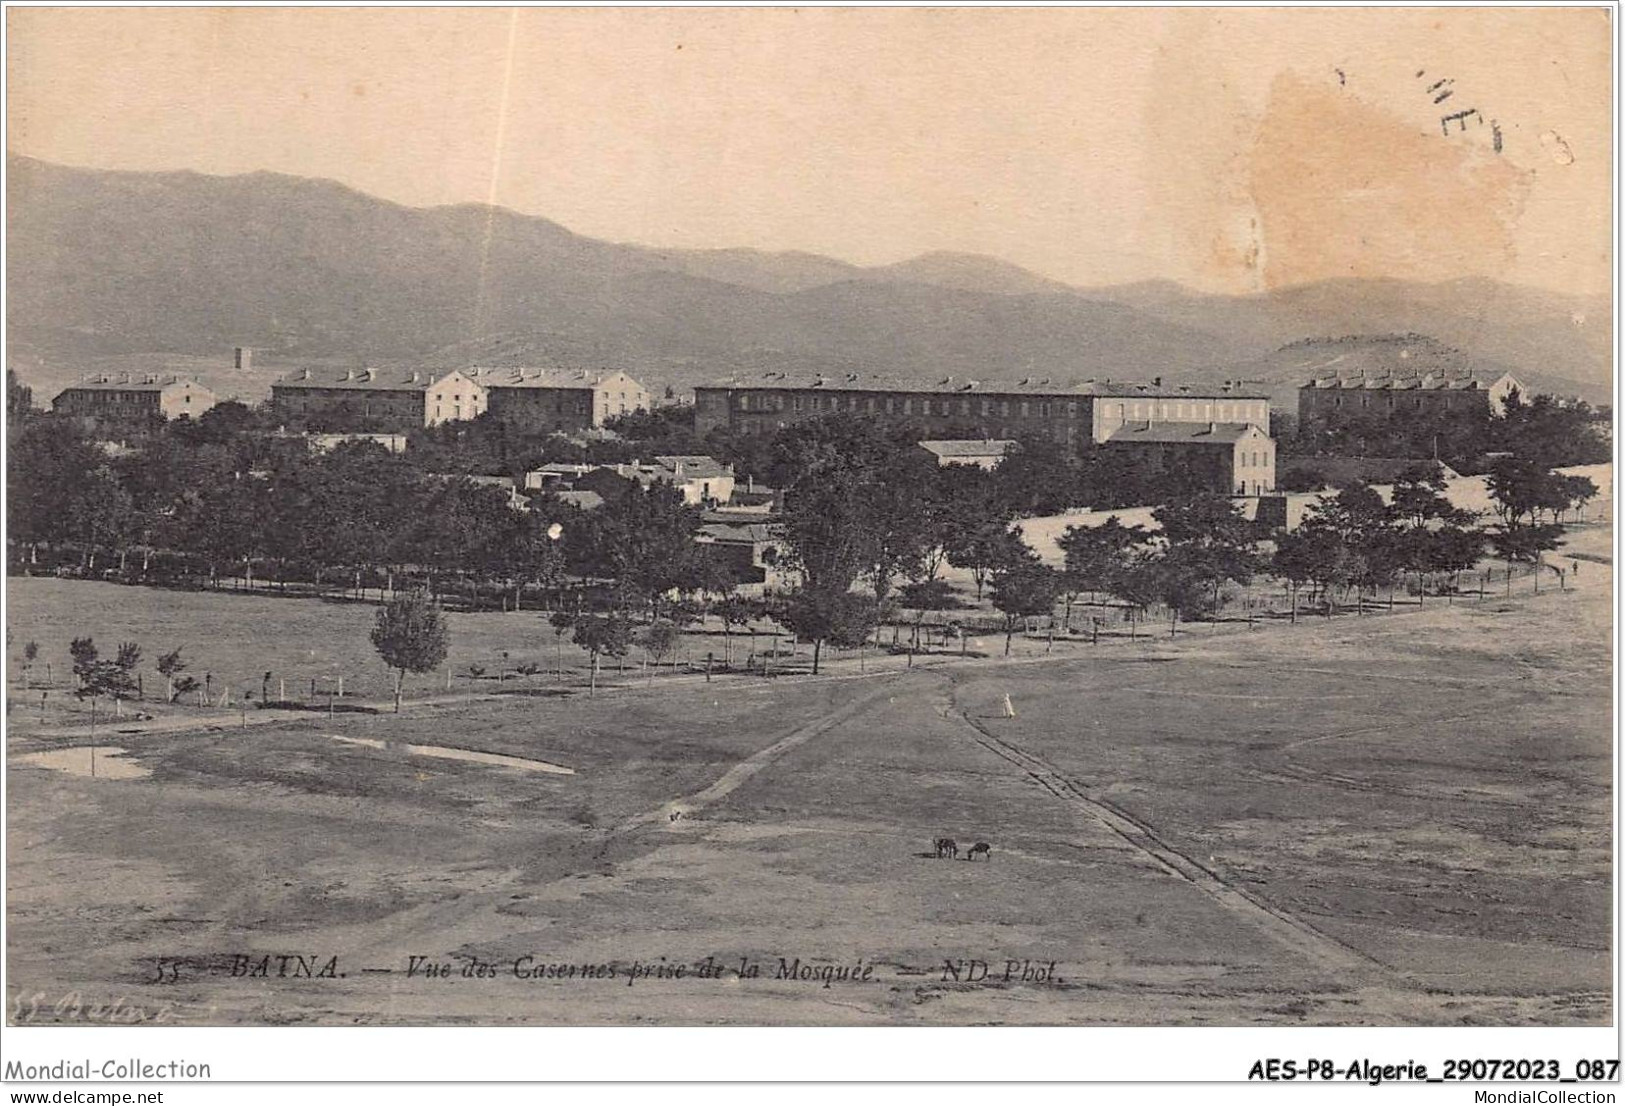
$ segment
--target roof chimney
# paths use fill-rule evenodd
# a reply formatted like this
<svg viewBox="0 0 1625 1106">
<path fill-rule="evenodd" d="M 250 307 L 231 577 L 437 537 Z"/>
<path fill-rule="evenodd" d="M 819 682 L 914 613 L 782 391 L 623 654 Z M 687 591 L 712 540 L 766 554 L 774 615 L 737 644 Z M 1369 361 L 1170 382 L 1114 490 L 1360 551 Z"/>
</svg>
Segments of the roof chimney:
<svg viewBox="0 0 1625 1106">
<path fill-rule="evenodd" d="M 356 375 L 355 370 L 351 369 L 346 369 L 345 380 L 348 381 L 354 380 Z"/>
</svg>

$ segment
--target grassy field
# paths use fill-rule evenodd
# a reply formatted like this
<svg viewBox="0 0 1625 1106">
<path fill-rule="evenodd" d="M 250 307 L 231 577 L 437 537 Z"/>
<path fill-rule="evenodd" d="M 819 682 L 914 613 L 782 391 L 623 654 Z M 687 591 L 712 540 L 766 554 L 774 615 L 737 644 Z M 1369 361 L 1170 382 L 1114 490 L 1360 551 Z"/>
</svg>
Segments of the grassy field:
<svg viewBox="0 0 1625 1106">
<path fill-rule="evenodd" d="M 1611 834 L 1610 567 L 1594 564 L 1576 589 L 1379 616 L 1202 632 L 1117 646 L 861 673 L 848 661 L 829 676 L 630 684 L 593 699 L 544 695 L 420 704 L 404 714 L 325 714 L 250 728 L 107 735 L 100 756 L 146 770 L 87 776 L 38 766 L 27 757 L 89 740 L 13 726 L 8 748 L 9 1021 L 165 1020 L 179 1023 L 1362 1024 L 1605 1024 L 1610 1016 Z M 263 666 L 362 660 L 370 608 L 177 593 L 164 625 L 139 626 L 114 600 L 140 589 L 110 589 L 84 630 L 48 618 L 57 594 L 15 594 L 10 621 L 16 641 L 88 631 L 166 645 L 200 618 L 191 601 L 255 612 L 195 646 L 238 679 Z M 455 628 L 463 658 L 490 651 L 520 616 L 469 616 Z M 537 760 L 573 775 L 445 759 L 427 745 Z M 1608 555 L 1605 531 L 1579 536 L 1594 558 Z M 961 860 L 934 858 L 932 840 L 956 839 Z M 963 860 L 973 841 L 991 843 L 991 859 Z"/>
<path fill-rule="evenodd" d="M 9 580 L 7 625 L 12 635 L 12 695 L 21 695 L 20 653 L 24 642 L 35 641 L 40 655 L 27 679 L 33 690 L 19 716 L 26 724 L 39 721 L 38 691 L 49 685 L 54 689 L 46 704 L 47 724 L 88 720 L 88 707 L 74 702 L 68 644 L 74 637 L 91 636 L 109 656 L 123 640 L 140 643 L 147 701 L 134 708 L 162 714 L 163 682 L 153 666 L 158 656 L 179 646 L 194 678 L 208 681 L 216 697 L 227 690 L 234 705 L 246 690 L 258 699 L 267 672 L 271 696 L 324 706 L 343 678 L 345 698 L 379 703 L 392 698 L 394 677 L 368 640 L 379 607 L 374 603 L 279 597 L 265 594 L 157 589 L 91 581 L 38 577 Z M 451 645 L 446 665 L 431 673 L 408 676 L 404 689 L 409 700 L 475 692 L 522 695 L 586 689 L 589 656 L 555 631 L 544 611 L 448 613 Z M 721 669 L 726 648 L 718 619 L 685 635 L 681 655 L 667 658 L 656 668 L 662 676 L 676 670 L 703 672 L 707 651 Z M 803 644 L 793 655 L 791 643 L 764 622 L 754 637 L 735 627 L 731 649 L 736 667 L 778 646 L 780 668 L 807 665 L 811 650 Z M 607 684 L 643 676 L 643 651 L 636 649 L 621 662 L 605 659 L 600 679 Z M 527 677 L 516 671 L 525 664 L 542 670 Z M 193 701 L 177 704 L 182 715 Z"/>
</svg>

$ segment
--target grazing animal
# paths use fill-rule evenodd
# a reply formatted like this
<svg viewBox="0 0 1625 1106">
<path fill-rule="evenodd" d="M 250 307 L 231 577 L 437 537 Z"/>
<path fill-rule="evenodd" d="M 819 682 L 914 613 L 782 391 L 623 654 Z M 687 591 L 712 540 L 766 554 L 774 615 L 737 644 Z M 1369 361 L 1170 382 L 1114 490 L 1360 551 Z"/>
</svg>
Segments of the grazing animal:
<svg viewBox="0 0 1625 1106">
<path fill-rule="evenodd" d="M 966 860 L 975 860 L 979 854 L 990 861 L 991 855 L 991 847 L 989 843 L 983 842 L 977 842 L 968 850 Z"/>
<path fill-rule="evenodd" d="M 953 839 L 944 837 L 933 840 L 936 858 L 948 857 L 957 859 L 958 851 L 957 844 Z"/>
</svg>

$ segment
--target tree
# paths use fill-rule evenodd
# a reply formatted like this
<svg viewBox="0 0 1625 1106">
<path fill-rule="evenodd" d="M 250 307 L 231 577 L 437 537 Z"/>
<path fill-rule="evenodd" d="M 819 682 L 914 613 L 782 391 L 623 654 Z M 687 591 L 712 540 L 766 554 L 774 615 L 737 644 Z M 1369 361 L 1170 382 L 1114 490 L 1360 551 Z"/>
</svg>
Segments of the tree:
<svg viewBox="0 0 1625 1106">
<path fill-rule="evenodd" d="M 1604 421 L 1597 412 L 1584 403 L 1561 401 L 1547 394 L 1528 398 L 1515 390 L 1505 397 L 1501 416 L 1488 420 L 1486 450 L 1504 453 L 1547 469 L 1568 465 L 1607 462 L 1611 456 L 1609 444 L 1596 433 L 1597 426 Z"/>
<path fill-rule="evenodd" d="M 1460 573 L 1473 569 L 1483 555 L 1486 542 L 1486 534 L 1475 526 L 1461 526 L 1448 524 L 1434 532 L 1431 548 L 1431 566 L 1434 571 L 1450 574 L 1459 583 Z"/>
<path fill-rule="evenodd" d="M 624 657 L 630 649 L 632 635 L 630 622 L 622 613 L 616 612 L 608 616 L 582 616 L 575 621 L 572 641 L 590 654 L 591 666 L 589 681 L 589 697 L 595 696 L 597 675 L 601 656 Z"/>
<path fill-rule="evenodd" d="M 1142 578 L 1138 587 L 1145 593 L 1153 596 L 1167 608 L 1170 618 L 1170 637 L 1176 636 L 1178 622 L 1182 616 L 1188 621 L 1193 616 L 1215 608 L 1217 603 L 1212 585 L 1212 564 L 1190 545 L 1169 546 L 1160 553 L 1144 558 L 1138 568 Z"/>
<path fill-rule="evenodd" d="M 6 387 L 7 391 L 6 410 L 7 427 L 15 430 L 24 420 L 38 414 L 33 405 L 32 389 L 22 383 L 13 369 L 8 368 L 6 372 Z"/>
<path fill-rule="evenodd" d="M 171 652 L 160 656 L 156 663 L 157 671 L 166 678 L 165 703 L 173 703 L 175 699 L 175 679 L 188 667 L 187 663 L 182 657 L 182 648 L 178 647 Z"/>
<path fill-rule="evenodd" d="M 37 642 L 31 640 L 26 642 L 23 649 L 24 673 L 25 686 L 31 684 L 31 670 L 38 656 L 39 648 Z"/>
<path fill-rule="evenodd" d="M 71 639 L 69 650 L 73 673 L 79 681 L 81 689 L 93 677 L 99 660 L 99 652 L 92 638 L 76 638 Z"/>
<path fill-rule="evenodd" d="M 1328 588 L 1362 588 L 1388 583 L 1405 562 L 1405 548 L 1395 524 L 1394 513 L 1374 489 L 1358 481 L 1343 488 L 1338 494 L 1311 507 L 1301 528 L 1316 555 L 1317 582 Z"/>
<path fill-rule="evenodd" d="M 1017 562 L 1029 551 L 1019 536 L 1011 531 L 1008 520 L 1000 517 L 964 520 L 949 536 L 946 551 L 947 561 L 956 567 L 972 571 L 978 601 L 982 599 L 986 582 L 996 572 Z"/>
<path fill-rule="evenodd" d="M 1014 629 L 1018 621 L 1027 617 L 1051 613 L 1062 586 L 1060 574 L 1042 563 L 1036 555 L 1027 550 L 1023 556 L 1013 559 L 993 573 L 991 599 L 994 607 L 1004 614 L 1006 635 L 1005 656 L 1010 654 Z"/>
<path fill-rule="evenodd" d="M 899 602 L 902 607 L 916 612 L 913 634 L 914 647 L 919 647 L 921 629 L 926 612 L 946 610 L 955 605 L 952 587 L 945 581 L 929 579 L 905 584 L 899 591 Z"/>
<path fill-rule="evenodd" d="M 1543 554 L 1558 547 L 1565 529 L 1555 521 L 1565 511 L 1595 494 L 1595 484 L 1583 477 L 1568 477 L 1551 470 L 1543 459 L 1512 456 L 1499 459 L 1492 468 L 1487 483 L 1500 523 L 1488 536 L 1497 553 L 1507 563 L 1509 576 L 1512 563 L 1540 564 Z"/>
<path fill-rule="evenodd" d="M 395 671 L 394 708 L 397 714 L 400 710 L 405 673 L 423 674 L 441 665 L 447 657 L 449 642 L 449 629 L 442 609 L 423 590 L 416 590 L 393 597 L 380 608 L 371 636 L 371 641 L 386 664 Z"/>
<path fill-rule="evenodd" d="M 1057 543 L 1066 557 L 1062 581 L 1067 601 L 1067 625 L 1074 596 L 1083 590 L 1091 593 L 1112 592 L 1132 563 L 1136 550 L 1150 540 L 1150 535 L 1142 526 L 1124 526 L 1115 516 L 1094 527 L 1068 527 Z"/>
<path fill-rule="evenodd" d="M 625 495 L 607 497 L 604 505 L 566 526 L 564 536 L 566 552 L 579 573 L 614 581 L 622 607 L 635 598 L 649 604 L 657 617 L 660 598 L 673 591 L 690 590 L 699 557 L 693 538 L 700 524 L 701 509 L 685 505 L 681 493 L 668 486 L 656 484 L 645 490 L 633 485 Z"/>
<path fill-rule="evenodd" d="M 80 493 L 90 475 L 105 463 L 106 458 L 80 428 L 77 420 L 39 417 L 8 426 L 6 510 L 10 539 L 29 547 L 29 563 L 33 563 L 36 545 L 78 541 L 77 520 L 67 507 Z"/>
<path fill-rule="evenodd" d="M 577 614 L 560 609 L 551 613 L 548 620 L 553 629 L 556 648 L 556 664 L 557 678 L 562 682 L 562 644 L 563 636 L 574 629 L 578 619 Z"/>
<path fill-rule="evenodd" d="M 75 692 L 76 698 L 92 700 L 92 725 L 96 702 L 103 697 L 113 697 L 116 711 L 119 703 L 135 694 L 139 686 L 134 673 L 141 656 L 140 646 L 133 642 L 124 642 L 119 645 L 116 659 L 103 660 L 92 638 L 73 638 L 69 650 L 79 685 Z"/>
<path fill-rule="evenodd" d="M 1047 437 L 1028 436 L 1020 440 L 993 470 L 992 481 L 999 502 L 1010 504 L 1016 515 L 1044 515 L 1053 514 L 1072 506 L 1077 490 L 1077 473 L 1068 456 L 1066 447 Z"/>
<path fill-rule="evenodd" d="M 1399 527 L 1394 537 L 1395 560 L 1398 566 L 1416 574 L 1419 600 L 1425 602 L 1426 577 L 1437 571 L 1457 571 L 1453 567 L 1466 548 L 1462 532 L 1474 522 L 1474 514 L 1455 508 L 1445 495 L 1446 481 L 1438 466 L 1419 465 L 1410 467 L 1400 474 L 1394 486 L 1390 514 Z"/>
<path fill-rule="evenodd" d="M 724 664 L 732 666 L 731 639 L 734 627 L 749 626 L 754 614 L 754 605 L 739 595 L 728 594 L 717 607 L 717 613 L 723 624 L 725 640 L 725 651 Z"/>
<path fill-rule="evenodd" d="M 845 648 L 857 647 L 869 639 L 878 623 L 878 607 L 872 596 L 818 587 L 804 586 L 790 594 L 775 612 L 775 618 L 800 637 L 812 641 L 814 646 L 812 675 L 820 674 L 821 647 L 826 643 Z"/>
<path fill-rule="evenodd" d="M 1164 580 L 1164 589 L 1182 590 L 1191 579 L 1199 581 L 1211 592 L 1211 607 L 1216 611 L 1220 604 L 1220 589 L 1226 581 L 1247 584 L 1259 567 L 1251 525 L 1227 497 L 1209 493 L 1159 507 L 1152 514 L 1160 526 L 1171 577 Z M 1193 608 L 1188 605 L 1181 610 L 1188 614 Z"/>
<path fill-rule="evenodd" d="M 1281 491 L 1291 493 L 1311 492 L 1325 490 L 1330 484 L 1330 479 L 1322 469 L 1315 467 L 1302 467 L 1292 469 L 1283 474 L 1278 482 Z"/>
<path fill-rule="evenodd" d="M 652 683 L 655 669 L 667 655 L 673 652 L 681 639 L 681 630 L 674 622 L 659 619 L 646 627 L 638 640 L 646 654 L 649 671 L 648 680 Z"/>
<path fill-rule="evenodd" d="M 1143 552 L 1132 558 L 1114 582 L 1113 592 L 1129 606 L 1131 634 L 1134 635 L 1135 613 L 1145 613 L 1153 603 L 1158 602 L 1163 594 L 1161 564 L 1158 556 L 1149 552 Z"/>
<path fill-rule="evenodd" d="M 859 470 L 829 468 L 817 476 L 809 476 L 787 491 L 782 524 L 787 546 L 787 564 L 799 571 L 804 588 L 838 594 L 850 590 L 859 577 L 874 567 L 878 558 L 877 536 L 870 528 L 864 498 L 869 489 L 863 474 Z"/>
<path fill-rule="evenodd" d="M 130 534 L 135 521 L 134 503 L 109 466 L 103 465 L 86 474 L 62 506 L 72 531 L 84 548 L 82 564 L 93 568 L 98 547 L 119 548 Z"/>
<path fill-rule="evenodd" d="M 916 580 L 925 575 L 929 558 L 937 539 L 936 517 L 938 506 L 932 494 L 936 467 L 921 450 L 911 448 L 864 474 L 858 501 L 860 519 L 871 538 L 870 562 L 867 569 L 876 603 L 883 608 L 898 577 Z"/>
</svg>

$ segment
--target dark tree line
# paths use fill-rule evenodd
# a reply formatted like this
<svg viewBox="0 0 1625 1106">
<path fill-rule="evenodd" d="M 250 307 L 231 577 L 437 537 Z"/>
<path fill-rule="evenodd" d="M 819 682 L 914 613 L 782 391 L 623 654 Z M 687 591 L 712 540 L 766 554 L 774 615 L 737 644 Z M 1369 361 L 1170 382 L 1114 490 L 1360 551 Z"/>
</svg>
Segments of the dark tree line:
<svg viewBox="0 0 1625 1106">
<path fill-rule="evenodd" d="M 1295 416 L 1278 414 L 1272 420 L 1272 434 L 1276 437 L 1283 457 L 1335 456 L 1440 459 L 1461 473 L 1476 474 L 1485 472 L 1497 454 L 1510 454 L 1551 467 L 1607 462 L 1613 453 L 1597 429 L 1608 422 L 1608 414 L 1581 402 L 1565 402 L 1543 395 L 1528 399 L 1514 390 L 1507 398 L 1504 415 L 1496 418 L 1474 410 L 1369 412 L 1331 425 L 1320 423 L 1300 426 Z"/>
</svg>

